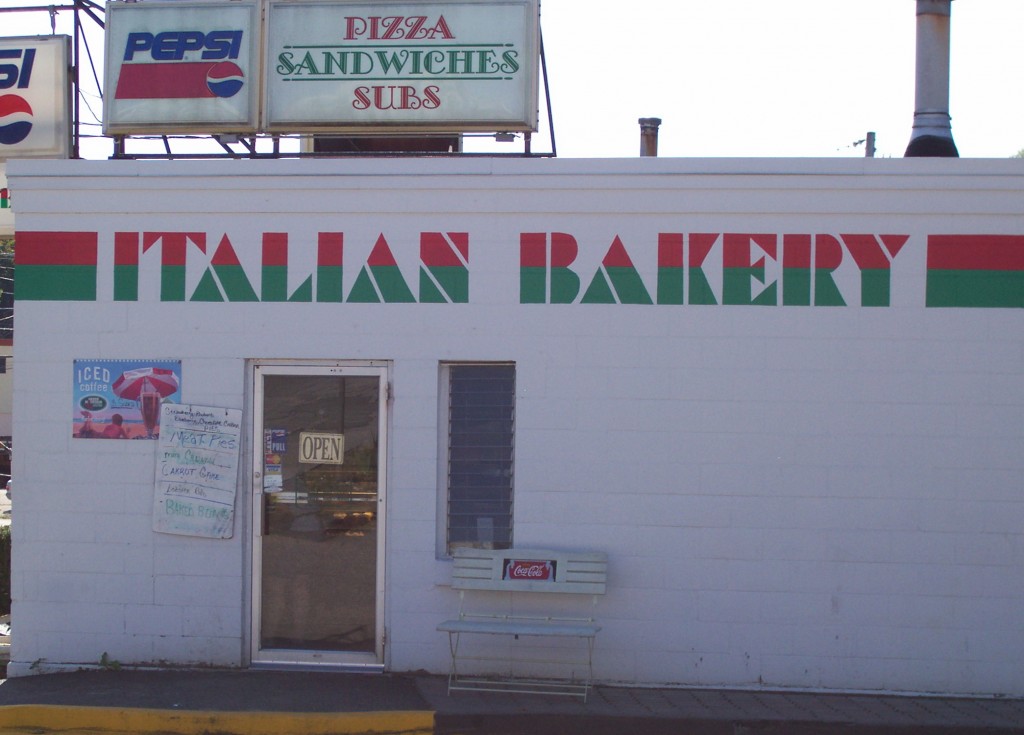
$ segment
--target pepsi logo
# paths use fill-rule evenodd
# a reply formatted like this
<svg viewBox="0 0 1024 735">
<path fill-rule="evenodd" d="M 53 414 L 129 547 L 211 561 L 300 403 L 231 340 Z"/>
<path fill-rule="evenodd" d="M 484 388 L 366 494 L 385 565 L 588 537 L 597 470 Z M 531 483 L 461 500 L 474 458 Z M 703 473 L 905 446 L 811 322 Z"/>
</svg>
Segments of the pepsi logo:
<svg viewBox="0 0 1024 735">
<path fill-rule="evenodd" d="M 12 94 L 0 95 L 0 145 L 15 145 L 26 139 L 31 131 L 33 124 L 33 112 L 31 107 L 25 99 L 17 95 Z"/>
<path fill-rule="evenodd" d="M 236 63 L 224 61 L 214 65 L 207 71 L 206 82 L 209 90 L 215 97 L 226 98 L 234 96 L 243 86 L 244 76 L 242 69 Z"/>
</svg>

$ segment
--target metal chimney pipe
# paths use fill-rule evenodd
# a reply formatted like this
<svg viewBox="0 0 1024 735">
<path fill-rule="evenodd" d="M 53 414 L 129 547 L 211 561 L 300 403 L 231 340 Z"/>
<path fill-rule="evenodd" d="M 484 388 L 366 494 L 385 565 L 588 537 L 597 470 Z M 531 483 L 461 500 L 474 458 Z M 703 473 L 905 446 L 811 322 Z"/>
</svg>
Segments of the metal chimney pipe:
<svg viewBox="0 0 1024 735">
<path fill-rule="evenodd" d="M 915 109 L 911 139 L 905 153 L 905 157 L 959 157 L 958 151 L 952 137 L 949 110 L 950 27 L 951 0 L 917 0 L 916 33 L 916 68 Z"/>
<path fill-rule="evenodd" d="M 641 118 L 638 120 L 641 130 L 641 136 L 640 157 L 657 157 L 658 153 L 658 139 L 659 127 L 662 121 L 660 118 Z"/>
</svg>

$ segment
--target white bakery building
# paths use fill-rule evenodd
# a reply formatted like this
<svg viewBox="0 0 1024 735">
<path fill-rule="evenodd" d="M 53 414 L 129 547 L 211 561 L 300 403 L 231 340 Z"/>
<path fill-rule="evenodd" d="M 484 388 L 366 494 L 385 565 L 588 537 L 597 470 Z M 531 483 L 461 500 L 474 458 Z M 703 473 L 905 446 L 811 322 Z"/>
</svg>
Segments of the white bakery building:
<svg viewBox="0 0 1024 735">
<path fill-rule="evenodd" d="M 391 671 L 448 671 L 448 639 L 435 627 L 459 608 L 450 584 L 452 547 L 466 545 L 597 550 L 608 556 L 608 590 L 596 602 L 595 680 L 621 683 L 1002 694 L 1024 694 L 1022 608 L 1024 432 L 1024 164 L 1014 160 L 510 160 L 134 162 L 10 162 L 18 235 L 15 546 L 12 675 L 96 665 L 104 657 L 131 666 L 339 666 Z M 171 364 L 176 387 L 167 406 L 191 406 L 237 449 L 237 474 L 205 496 L 188 472 L 223 466 L 192 451 L 208 443 L 164 426 L 159 440 L 102 441 L 81 436 L 83 405 L 93 410 L 94 430 L 104 429 L 101 381 L 145 361 Z M 143 430 L 129 400 L 123 411 L 131 436 Z"/>
<path fill-rule="evenodd" d="M 1022 696 L 1024 688 L 1024 160 L 903 160 L 438 158 L 306 159 L 289 160 L 9 160 L 6 169 L 16 233 L 17 372 L 13 399 L 14 467 L 12 676 L 97 666 L 356 669 L 371 672 L 450 671 L 449 637 L 437 627 L 459 610 L 452 560 L 456 548 L 498 549 L 552 571 L 561 553 L 598 552 L 607 558 L 607 584 L 598 596 L 483 592 L 481 605 L 509 613 L 592 615 L 600 625 L 593 651 L 593 680 L 628 685 L 822 689 Z M 210 132 L 320 131 L 323 100 L 287 96 L 338 89 L 361 115 L 389 105 L 430 110 L 508 83 L 492 102 L 528 101 L 517 123 L 460 112 L 460 129 L 527 130 L 537 121 L 533 0 L 495 1 L 501 24 L 478 23 L 482 3 L 424 3 L 423 21 L 404 28 L 446 48 L 411 56 L 403 73 L 388 47 L 397 32 L 361 16 L 358 4 L 243 0 L 230 3 L 109 3 L 105 132 L 131 134 L 193 111 Z M 477 635 L 479 673 L 566 676 L 548 665 L 579 642 Z M 451 51 L 481 28 L 522 33 L 496 49 Z M 414 74 L 372 90 L 342 78 L 379 60 L 381 75 Z M 370 55 L 318 34 L 345 30 Z M 149 75 L 158 74 L 174 88 L 158 100 Z M 426 63 L 446 81 L 422 86 Z"/>
</svg>

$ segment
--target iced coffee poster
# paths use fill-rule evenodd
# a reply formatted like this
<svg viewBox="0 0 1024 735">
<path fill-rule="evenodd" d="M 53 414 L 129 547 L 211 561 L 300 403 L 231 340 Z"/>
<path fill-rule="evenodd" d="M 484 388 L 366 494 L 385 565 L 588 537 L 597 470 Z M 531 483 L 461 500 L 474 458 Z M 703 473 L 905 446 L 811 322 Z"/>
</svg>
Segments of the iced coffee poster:
<svg viewBox="0 0 1024 735">
<path fill-rule="evenodd" d="M 74 391 L 73 437 L 95 439 L 158 439 L 161 407 L 164 403 L 181 403 L 181 360 L 82 360 L 74 360 Z"/>
</svg>

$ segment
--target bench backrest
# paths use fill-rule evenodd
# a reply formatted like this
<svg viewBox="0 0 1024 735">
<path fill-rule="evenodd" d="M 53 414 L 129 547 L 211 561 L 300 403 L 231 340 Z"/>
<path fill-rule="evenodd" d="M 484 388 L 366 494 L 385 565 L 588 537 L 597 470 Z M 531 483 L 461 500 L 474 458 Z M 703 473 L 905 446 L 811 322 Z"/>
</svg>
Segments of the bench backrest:
<svg viewBox="0 0 1024 735">
<path fill-rule="evenodd" d="M 461 590 L 484 590 L 600 594 L 606 593 L 607 559 L 603 552 L 530 549 L 491 550 L 470 548 L 455 548 L 452 587 Z"/>
</svg>

